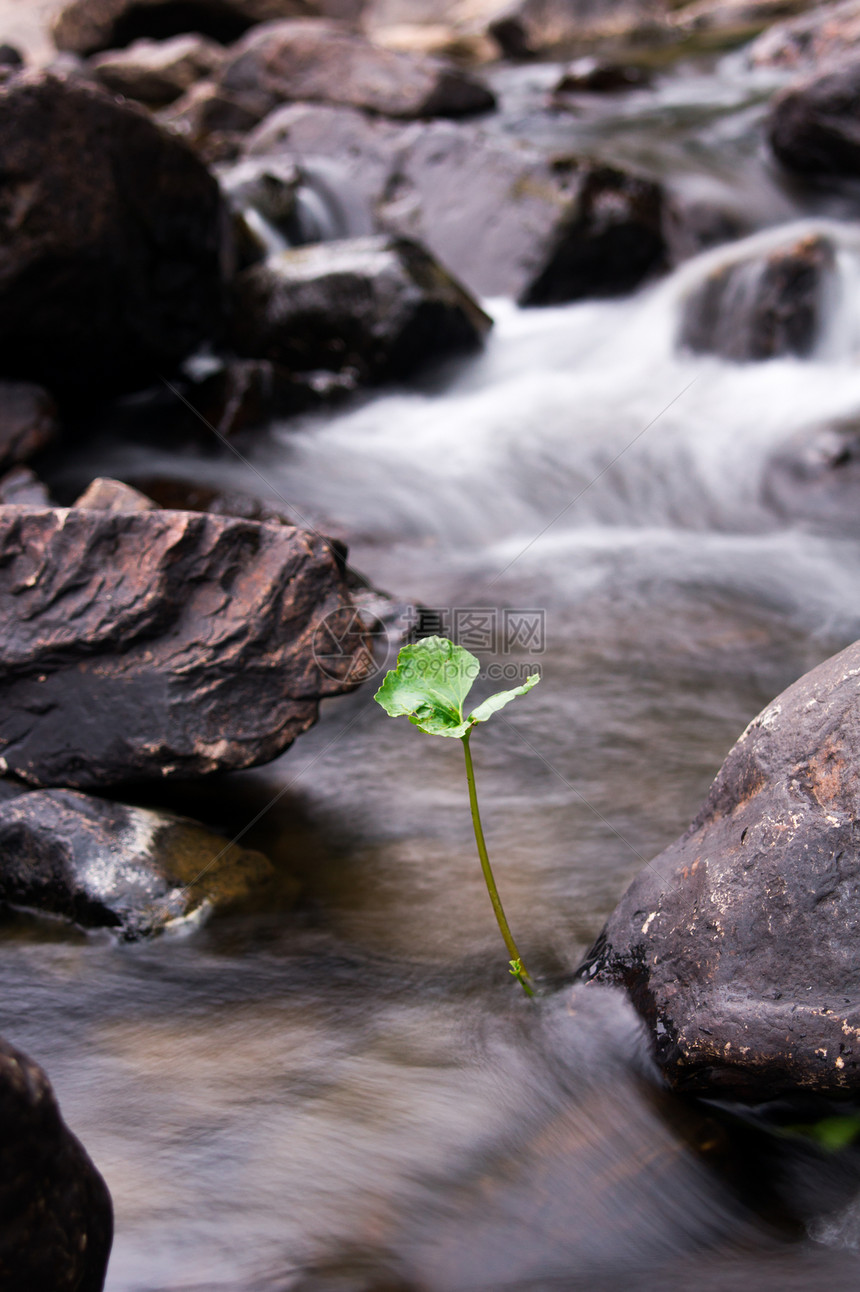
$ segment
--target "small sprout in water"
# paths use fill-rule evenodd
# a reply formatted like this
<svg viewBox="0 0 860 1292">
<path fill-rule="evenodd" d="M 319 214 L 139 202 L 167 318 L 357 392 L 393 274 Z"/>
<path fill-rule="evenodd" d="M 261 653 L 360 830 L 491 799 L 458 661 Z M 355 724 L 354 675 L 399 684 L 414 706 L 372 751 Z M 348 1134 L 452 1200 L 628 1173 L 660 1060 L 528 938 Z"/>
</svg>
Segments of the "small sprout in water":
<svg viewBox="0 0 860 1292">
<path fill-rule="evenodd" d="M 480 670 L 479 661 L 467 650 L 444 638 L 430 637 L 404 647 L 399 652 L 396 669 L 388 672 L 375 698 L 391 717 L 407 716 L 410 722 L 426 733 L 460 739 L 464 749 L 472 822 L 483 874 L 497 921 L 510 957 L 510 971 L 530 997 L 534 995 L 532 982 L 509 928 L 491 869 L 480 817 L 469 741 L 473 726 L 486 721 L 513 700 L 529 691 L 540 679 L 540 673 L 532 674 L 521 686 L 493 695 L 464 717 L 464 702 Z"/>
</svg>

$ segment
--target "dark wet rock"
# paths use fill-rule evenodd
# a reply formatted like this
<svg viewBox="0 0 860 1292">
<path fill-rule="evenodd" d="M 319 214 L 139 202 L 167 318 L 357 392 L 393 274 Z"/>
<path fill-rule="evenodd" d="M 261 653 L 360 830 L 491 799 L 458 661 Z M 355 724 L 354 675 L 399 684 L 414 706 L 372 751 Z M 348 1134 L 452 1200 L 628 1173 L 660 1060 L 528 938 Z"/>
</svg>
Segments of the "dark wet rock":
<svg viewBox="0 0 860 1292">
<path fill-rule="evenodd" d="M 297 372 L 319 369 L 354 372 L 362 382 L 401 377 L 438 358 L 478 348 L 491 322 L 467 292 L 418 245 L 403 239 L 379 237 L 329 243 L 290 250 L 238 276 L 234 317 L 234 345 L 244 354 L 267 358 Z"/>
<path fill-rule="evenodd" d="M 52 397 L 41 387 L 26 383 L 0 381 L 0 472 L 14 463 L 26 461 L 54 441 L 58 432 L 57 409 Z"/>
<path fill-rule="evenodd" d="M 200 917 L 214 910 L 235 903 L 273 878 L 273 866 L 261 853 L 242 848 L 193 821 L 163 812 L 127 806 L 70 790 L 32 790 L 0 804 L 0 901 L 66 917 L 83 926 L 112 928 L 128 940 L 155 934 L 175 922 Z"/>
<path fill-rule="evenodd" d="M 0 1283 L 6 1292 L 102 1292 L 113 1232 L 112 1203 L 105 1183 L 79 1142 L 63 1122 L 52 1087 L 42 1069 L 4 1039 L 0 1039 Z"/>
<path fill-rule="evenodd" d="M 384 49 L 363 38 L 324 21 L 290 21 L 266 24 L 254 30 L 233 48 L 220 76 L 220 85 L 230 93 L 267 95 L 270 109 L 284 102 L 297 100 L 347 105 L 367 109 L 395 119 L 462 115 L 490 110 L 496 101 L 487 87 L 472 74 L 440 61 Z"/>
<path fill-rule="evenodd" d="M 90 65 L 99 81 L 109 90 L 153 107 L 162 107 L 175 101 L 195 83 L 217 71 L 225 56 L 225 51 L 216 43 L 196 34 L 190 34 L 159 42 L 138 40 L 127 49 L 108 51 L 93 58 Z"/>
<path fill-rule="evenodd" d="M 560 223 L 546 251 L 544 264 L 518 298 L 523 305 L 548 305 L 584 298 L 625 294 L 667 266 L 667 249 L 663 225 L 663 191 L 658 183 L 604 166 L 582 168 L 575 203 Z"/>
<path fill-rule="evenodd" d="M 265 360 L 228 358 L 220 367 L 189 390 L 189 397 L 198 413 L 222 435 L 228 437 L 264 424 L 273 417 L 288 417 L 323 407 L 356 390 L 356 378 L 350 374 L 340 374 L 325 370 L 312 370 L 302 373 L 293 373 L 280 364 Z"/>
<path fill-rule="evenodd" d="M 14 46 L 4 43 L 0 45 L 0 67 L 4 68 L 17 69 L 23 67 L 25 61 L 21 52 Z"/>
<path fill-rule="evenodd" d="M 800 1088 L 825 1094 L 860 1092 L 860 960 L 857 955 L 860 866 L 857 822 L 860 817 L 860 646 L 858 642 L 800 679 L 757 717 L 730 752 L 699 815 L 687 832 L 639 874 L 615 910 L 589 958 L 588 978 L 625 986 L 651 1027 L 658 1059 L 672 1082 L 685 1089 L 770 1097 Z"/>
<path fill-rule="evenodd" d="M 487 29 L 508 56 L 518 58 L 584 46 L 608 38 L 628 38 L 650 30 L 663 19 L 665 7 L 659 0 L 509 0 L 509 2 L 489 6 Z"/>
<path fill-rule="evenodd" d="M 566 69 L 555 86 L 555 93 L 607 93 L 649 86 L 652 78 L 649 71 L 645 68 L 630 64 L 616 63 L 587 56 L 577 60 Z"/>
<path fill-rule="evenodd" d="M 54 506 L 46 487 L 30 468 L 20 466 L 13 469 L 0 478 L 0 506 L 12 505 L 41 508 Z"/>
<path fill-rule="evenodd" d="M 860 536 L 860 418 L 837 421 L 805 430 L 773 454 L 765 465 L 763 476 L 763 497 L 766 504 L 792 523 L 803 522 L 816 531 L 838 536 Z"/>
<path fill-rule="evenodd" d="M 147 385 L 220 329 L 222 316 L 224 215 L 219 187 L 197 156 L 181 141 L 159 128 L 144 111 L 82 85 L 27 73 L 0 89 L 0 168 L 7 177 L 0 209 L 0 237 L 4 250 L 0 274 L 0 368 L 6 375 L 44 382 L 52 391 L 99 397 L 118 389 Z"/>
<path fill-rule="evenodd" d="M 314 636 L 325 617 L 351 607 L 341 571 L 342 554 L 325 540 L 298 529 L 184 512 L 106 512 L 79 508 L 24 512 L 11 506 L 0 512 L 0 607 L 4 629 L 0 652 L 0 760 L 5 770 L 32 785 L 89 788 L 145 777 L 191 776 L 254 765 L 275 757 L 314 722 L 321 697 L 342 693 L 360 680 L 353 656 L 345 655 L 339 677 L 320 671 L 314 656 Z"/>
<path fill-rule="evenodd" d="M 200 33 L 224 45 L 237 40 L 255 24 L 279 19 L 312 15 L 324 12 L 328 6 L 310 0 L 70 0 L 61 11 L 53 25 L 53 38 L 58 49 L 86 55 L 124 47 L 141 38 L 164 39 L 193 32 Z M 357 11 L 358 4 L 343 3 L 343 16 L 348 16 L 349 10 Z"/>
<path fill-rule="evenodd" d="M 856 57 L 825 74 L 806 81 L 789 89 L 774 101 L 768 124 L 768 135 L 773 152 L 782 165 L 793 172 L 809 177 L 828 176 L 858 179 L 860 175 L 860 135 L 857 124 L 860 101 L 860 59 Z"/>
<path fill-rule="evenodd" d="M 159 113 L 160 122 L 182 137 L 206 161 L 211 164 L 234 160 L 240 152 L 243 138 L 260 120 L 265 113 L 267 103 L 258 101 L 254 96 L 240 96 L 229 94 L 211 81 L 205 80 L 194 85 L 174 103 Z"/>
<path fill-rule="evenodd" d="M 235 491 L 189 483 L 185 480 L 167 477 L 153 477 L 145 476 L 135 482 L 145 495 L 153 499 L 160 507 L 171 510 L 192 511 L 251 520 L 279 525 L 293 526 L 295 521 L 284 504 L 277 501 L 261 500 L 253 496 Z"/>
<path fill-rule="evenodd" d="M 716 354 L 738 361 L 762 360 L 788 354 L 807 356 L 817 342 L 826 283 L 834 263 L 833 245 L 821 235 L 811 235 L 790 246 L 765 254 L 746 257 L 716 269 L 688 298 L 684 308 L 679 343 L 695 352 Z"/>
<path fill-rule="evenodd" d="M 750 61 L 756 66 L 796 68 L 800 70 L 812 70 L 856 53 L 857 43 L 860 38 L 860 8 L 856 0 L 842 0 L 837 4 L 806 4 L 806 12 L 785 22 L 774 25 L 754 42 L 748 50 Z"/>
<path fill-rule="evenodd" d="M 158 505 L 134 488 L 114 479 L 103 477 L 95 478 L 82 494 L 73 502 L 73 507 L 100 511 L 119 512 L 129 511 L 136 512 L 151 511 Z"/>
</svg>

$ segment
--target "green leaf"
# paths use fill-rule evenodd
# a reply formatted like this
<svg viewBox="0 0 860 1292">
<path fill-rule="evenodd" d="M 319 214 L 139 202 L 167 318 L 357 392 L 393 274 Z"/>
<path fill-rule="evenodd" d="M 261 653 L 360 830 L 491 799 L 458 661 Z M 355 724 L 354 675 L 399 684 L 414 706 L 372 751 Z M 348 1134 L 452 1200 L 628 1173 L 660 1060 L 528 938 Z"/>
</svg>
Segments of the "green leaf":
<svg viewBox="0 0 860 1292">
<path fill-rule="evenodd" d="M 473 724 L 463 716 L 463 703 L 480 669 L 479 661 L 468 651 L 443 638 L 429 637 L 403 647 L 399 652 L 396 668 L 388 672 L 374 698 L 391 717 L 407 716 L 412 723 L 427 733 L 461 738 Z"/>
<path fill-rule="evenodd" d="M 540 674 L 536 673 L 528 677 L 525 683 L 516 688 L 497 693 L 482 702 L 469 716 L 469 722 L 473 724 L 484 722 L 517 697 L 525 694 L 535 686 L 540 680 Z"/>
</svg>

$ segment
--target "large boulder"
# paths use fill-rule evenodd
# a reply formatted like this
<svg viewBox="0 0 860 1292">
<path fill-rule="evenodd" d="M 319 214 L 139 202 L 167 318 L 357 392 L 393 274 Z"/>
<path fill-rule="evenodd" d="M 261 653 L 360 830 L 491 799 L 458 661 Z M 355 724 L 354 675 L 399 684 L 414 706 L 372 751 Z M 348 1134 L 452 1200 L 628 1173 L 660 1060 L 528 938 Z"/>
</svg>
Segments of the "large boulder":
<svg viewBox="0 0 860 1292">
<path fill-rule="evenodd" d="M 860 105 L 860 60 L 856 56 L 832 70 L 796 85 L 777 97 L 772 107 L 768 124 L 769 142 L 777 159 L 790 171 L 809 177 L 826 176 L 852 178 L 860 178 L 860 133 L 858 129 L 858 109 Z"/>
<path fill-rule="evenodd" d="M 216 43 L 194 33 L 162 41 L 138 40 L 126 49 L 109 51 L 92 58 L 90 65 L 98 79 L 107 89 L 153 107 L 161 107 L 173 102 L 199 80 L 217 71 L 224 57 L 224 50 Z"/>
<path fill-rule="evenodd" d="M 705 804 L 688 831 L 638 874 L 609 920 L 583 971 L 589 981 L 624 985 L 651 1028 L 658 1060 L 673 1083 L 683 1089 L 766 1098 L 799 1089 L 831 1095 L 860 1093 L 860 852 L 857 823 L 860 816 L 860 646 L 859 642 L 813 670 L 782 694 L 752 722 L 725 760 Z"/>
<path fill-rule="evenodd" d="M 270 109 L 280 103 L 297 100 L 349 105 L 394 118 L 419 118 L 437 116 L 459 116 L 491 109 L 496 102 L 490 90 L 472 74 L 433 58 L 407 54 L 378 46 L 329 22 L 308 20 L 265 24 L 253 30 L 233 48 L 220 76 L 220 85 L 229 92 L 265 98 Z"/>
<path fill-rule="evenodd" d="M 438 358 L 479 347 L 491 321 L 466 291 L 417 244 L 401 239 L 373 237 L 318 244 L 289 250 L 245 271 L 237 280 L 233 343 L 240 353 L 273 361 L 295 371 L 351 371 L 363 382 L 401 377 Z"/>
<path fill-rule="evenodd" d="M 750 254 L 721 265 L 690 293 L 684 305 L 679 338 L 681 345 L 699 353 L 712 353 L 736 361 L 764 360 L 784 355 L 808 355 L 818 339 L 827 281 L 833 270 L 836 255 L 832 243 L 821 235 L 813 234 L 766 253 Z"/>
<path fill-rule="evenodd" d="M 57 409 L 52 397 L 43 388 L 28 383 L 0 381 L 0 473 L 12 465 L 26 461 L 53 441 L 58 432 Z"/>
<path fill-rule="evenodd" d="M 5 1292 L 102 1292 L 113 1233 L 112 1205 L 106 1186 L 89 1157 L 63 1121 L 51 1086 L 40 1066 L 0 1038 L 0 1282 Z"/>
<path fill-rule="evenodd" d="M 142 109 L 115 100 L 84 85 L 27 73 L 0 88 L 0 166 L 5 178 L 0 224 L 0 373 L 45 383 L 52 391 L 97 394 L 151 383 L 160 371 L 169 369 L 220 328 L 223 309 L 223 209 L 219 187 L 197 156 L 182 142 L 157 126 Z"/>
<path fill-rule="evenodd" d="M 58 49 L 84 55 L 123 47 L 140 38 L 162 39 L 197 31 L 223 44 L 235 41 L 255 24 L 280 19 L 328 13 L 336 17 L 357 17 L 362 7 L 361 0 L 71 0 L 61 10 L 53 25 L 53 38 Z"/>
<path fill-rule="evenodd" d="M 2 902 L 63 916 L 87 927 L 108 927 L 128 941 L 156 933 L 175 923 L 200 918 L 214 910 L 234 903 L 273 878 L 273 866 L 261 853 L 242 848 L 196 822 L 164 812 L 133 807 L 68 790 L 26 791 L 0 802 L 0 898 Z"/>
<path fill-rule="evenodd" d="M 35 510 L 0 508 L 0 605 L 4 630 L 0 651 L 0 767 L 34 786 L 99 787 L 136 778 L 186 776 L 250 766 L 275 757 L 314 722 L 320 698 L 344 692 L 361 679 L 362 642 L 356 638 L 336 666 L 320 667 L 314 655 L 315 636 L 333 616 L 353 613 L 341 570 L 342 553 L 321 537 L 297 529 L 229 517 L 165 511 Z"/>
<path fill-rule="evenodd" d="M 660 187 L 651 180 L 567 154 L 547 154 L 531 146 L 490 132 L 473 123 L 445 121 L 400 126 L 343 108 L 295 104 L 275 110 L 248 139 L 246 151 L 255 156 L 288 154 L 308 173 L 323 167 L 338 206 L 384 230 L 421 242 L 472 291 L 486 296 L 503 295 L 538 303 L 627 292 L 665 264 L 664 203 Z"/>
</svg>

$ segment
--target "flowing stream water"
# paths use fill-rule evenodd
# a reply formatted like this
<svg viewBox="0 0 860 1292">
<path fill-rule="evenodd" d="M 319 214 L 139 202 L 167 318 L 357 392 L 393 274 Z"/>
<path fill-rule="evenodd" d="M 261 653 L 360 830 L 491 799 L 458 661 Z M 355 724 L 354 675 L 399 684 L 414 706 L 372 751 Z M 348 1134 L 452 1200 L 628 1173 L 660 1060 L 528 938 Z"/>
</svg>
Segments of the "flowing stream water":
<svg viewBox="0 0 860 1292">
<path fill-rule="evenodd" d="M 67 1118 L 107 1177 L 118 1213 L 108 1292 L 264 1292 L 581 1288 L 635 1289 L 856 1287 L 860 1225 L 851 1209 L 851 1174 L 726 1113 L 670 1098 L 661 1088 L 634 1015 L 615 994 L 564 987 L 534 1008 L 512 984 L 473 850 L 460 749 L 384 717 L 367 688 L 323 706 L 320 724 L 272 766 L 171 793 L 170 805 L 237 831 L 261 813 L 247 837 L 278 864 L 279 893 L 185 934 L 133 947 L 13 915 L 2 924 L 4 1033 L 48 1068 Z M 500 648 L 482 654 L 485 690 L 539 666 L 542 684 L 473 740 L 485 825 L 509 919 L 533 973 L 561 983 L 571 975 L 631 877 L 689 823 L 729 747 L 755 712 L 802 672 L 860 636 L 860 526 L 785 511 L 768 488 L 773 456 L 815 426 L 860 415 L 860 231 L 834 201 L 802 204 L 774 178 L 756 131 L 763 88 L 734 56 L 706 72 L 682 73 L 581 115 L 576 129 L 627 156 L 650 154 L 754 211 L 752 239 L 705 253 L 629 299 L 521 312 L 505 300 L 487 303 L 497 324 L 484 354 L 322 416 L 273 425 L 242 447 L 244 462 L 214 449 L 170 451 L 105 436 L 87 449 L 84 470 L 135 479 L 162 473 L 284 500 L 302 521 L 349 538 L 351 563 L 391 594 L 448 615 L 470 609 L 496 615 Z M 715 266 L 820 231 L 838 247 L 824 330 L 811 357 L 742 364 L 682 352 L 677 341 L 684 300 Z M 512 83 L 514 130 L 550 129 L 530 113 L 536 71 Z M 529 611 L 543 636 L 507 644 L 503 632 Z"/>
</svg>

